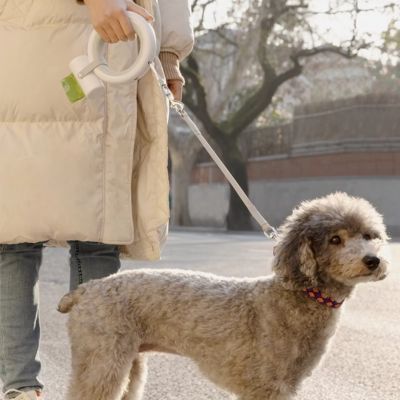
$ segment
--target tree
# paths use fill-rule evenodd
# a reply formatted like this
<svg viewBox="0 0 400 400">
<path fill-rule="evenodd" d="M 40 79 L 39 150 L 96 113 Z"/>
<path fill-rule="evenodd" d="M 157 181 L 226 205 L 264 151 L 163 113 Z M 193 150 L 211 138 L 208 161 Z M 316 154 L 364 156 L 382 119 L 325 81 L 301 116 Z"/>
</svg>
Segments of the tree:
<svg viewBox="0 0 400 400">
<path fill-rule="evenodd" d="M 206 26 L 205 19 L 208 7 L 212 6 L 215 0 L 194 0 L 193 10 L 199 17 L 195 31 L 198 38 L 196 48 L 181 67 L 187 81 L 184 102 L 202 124 L 204 129 L 218 147 L 224 162 L 247 194 L 248 192 L 248 180 L 246 168 L 246 159 L 240 150 L 239 139 L 246 129 L 257 122 L 273 103 L 277 90 L 286 82 L 302 74 L 307 59 L 322 53 L 334 53 L 346 58 L 351 59 L 376 45 L 376 40 L 366 32 L 361 32 L 359 28 L 359 19 L 361 15 L 378 11 L 391 13 L 397 17 L 398 5 L 380 0 L 381 7 L 374 6 L 375 0 L 340 0 L 330 1 L 328 9 L 320 10 L 311 8 L 312 2 L 307 0 L 232 0 L 232 9 L 228 14 L 228 21 L 211 28 Z M 227 217 L 227 227 L 232 230 L 251 229 L 249 214 L 235 192 L 231 190 L 229 211 Z M 204 77 L 212 72 L 201 62 L 203 54 L 212 52 L 220 62 L 220 78 L 218 94 L 219 101 L 212 97 Z M 334 41 L 331 29 L 320 29 L 325 17 L 333 19 L 345 17 L 352 22 L 347 36 Z M 212 36 L 219 38 L 214 47 Z M 243 10 L 240 16 L 236 10 Z M 221 49 L 221 38 L 224 44 Z"/>
<path fill-rule="evenodd" d="M 190 183 L 191 173 L 196 160 L 196 156 L 202 146 L 195 136 L 191 133 L 186 125 L 180 122 L 176 116 L 171 115 L 171 119 L 173 126 L 169 133 L 169 149 L 171 160 L 172 179 L 171 184 L 172 199 L 171 220 L 171 225 L 182 226 L 192 226 L 189 210 L 188 188 Z"/>
<path fill-rule="evenodd" d="M 377 90 L 382 91 L 382 90 L 394 93 L 399 93 L 400 87 L 400 70 L 399 66 L 400 48 L 400 24 L 398 19 L 394 18 L 389 24 L 387 29 L 383 32 L 382 37 L 385 51 L 387 55 L 386 60 L 380 60 L 372 64 L 372 67 L 375 73 L 376 77 L 375 85 Z"/>
</svg>

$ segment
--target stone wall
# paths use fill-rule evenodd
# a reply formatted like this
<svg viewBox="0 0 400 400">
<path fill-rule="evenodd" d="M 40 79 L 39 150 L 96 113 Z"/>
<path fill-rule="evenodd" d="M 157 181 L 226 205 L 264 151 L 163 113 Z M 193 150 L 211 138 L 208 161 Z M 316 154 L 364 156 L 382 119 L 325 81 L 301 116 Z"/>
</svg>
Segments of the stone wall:
<svg viewBox="0 0 400 400">
<path fill-rule="evenodd" d="M 290 213 L 294 207 L 302 201 L 311 199 L 337 191 L 343 191 L 353 195 L 365 198 L 371 202 L 383 216 L 389 232 L 392 237 L 400 238 L 400 211 L 399 207 L 400 191 L 400 181 L 398 177 L 329 177 L 327 178 L 268 180 L 251 181 L 249 185 L 250 191 L 250 197 L 263 216 L 274 226 L 279 226 Z M 225 218 L 228 211 L 228 201 L 229 197 L 228 184 L 224 183 L 216 183 L 212 184 L 194 184 L 189 187 L 189 212 L 194 225 L 199 226 L 217 227 L 221 228 L 225 227 Z M 257 223 L 253 220 L 253 226 L 255 230 L 259 230 Z"/>
<path fill-rule="evenodd" d="M 247 169 L 249 181 L 268 180 L 277 180 L 297 178 L 352 177 L 356 176 L 363 177 L 399 177 L 399 186 L 400 184 L 400 150 L 394 151 L 373 151 L 334 153 L 322 155 L 315 155 L 262 157 L 250 159 L 247 164 Z M 192 184 L 204 184 L 221 183 L 225 182 L 225 178 L 216 165 L 210 162 L 197 165 L 192 172 Z"/>
</svg>

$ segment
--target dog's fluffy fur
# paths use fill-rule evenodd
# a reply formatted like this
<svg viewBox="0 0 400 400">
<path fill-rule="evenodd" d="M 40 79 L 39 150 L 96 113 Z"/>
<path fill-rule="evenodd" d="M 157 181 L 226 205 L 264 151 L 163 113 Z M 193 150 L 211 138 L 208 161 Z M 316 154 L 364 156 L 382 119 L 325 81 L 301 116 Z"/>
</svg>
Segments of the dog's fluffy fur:
<svg viewBox="0 0 400 400">
<path fill-rule="evenodd" d="M 351 197 L 343 193 L 337 193 L 305 203 L 296 208 L 280 229 L 273 265 L 274 275 L 260 278 L 227 278 L 193 271 L 144 269 L 119 273 L 100 280 L 92 280 L 62 298 L 59 304 L 59 312 L 70 312 L 68 325 L 72 351 L 72 373 L 68 394 L 68 400 L 86 399 L 95 400 L 141 400 L 146 376 L 145 351 L 164 351 L 190 357 L 212 382 L 237 395 L 240 400 L 284 400 L 291 399 L 303 378 L 309 375 L 323 355 L 329 338 L 333 335 L 340 311 L 320 304 L 306 297 L 302 289 L 306 287 L 318 287 L 323 294 L 340 301 L 348 297 L 356 283 L 383 279 L 386 274 L 386 263 L 383 259 L 375 270 L 369 269 L 363 261 L 364 256 L 376 256 L 387 237 L 382 218 L 370 203 L 363 199 Z M 340 244 L 336 238 L 332 244 L 332 236 L 340 236 Z"/>
</svg>

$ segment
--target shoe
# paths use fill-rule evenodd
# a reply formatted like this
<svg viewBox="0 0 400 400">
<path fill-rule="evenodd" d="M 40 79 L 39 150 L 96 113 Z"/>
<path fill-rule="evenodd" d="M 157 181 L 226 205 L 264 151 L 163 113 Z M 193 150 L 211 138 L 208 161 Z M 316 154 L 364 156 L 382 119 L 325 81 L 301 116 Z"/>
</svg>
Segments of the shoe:
<svg viewBox="0 0 400 400">
<path fill-rule="evenodd" d="M 15 400 L 43 400 L 42 396 L 41 395 L 41 391 L 36 389 L 27 391 L 23 391 L 15 389 L 9 389 L 5 394 L 5 399 L 8 400 L 10 399 Z"/>
</svg>

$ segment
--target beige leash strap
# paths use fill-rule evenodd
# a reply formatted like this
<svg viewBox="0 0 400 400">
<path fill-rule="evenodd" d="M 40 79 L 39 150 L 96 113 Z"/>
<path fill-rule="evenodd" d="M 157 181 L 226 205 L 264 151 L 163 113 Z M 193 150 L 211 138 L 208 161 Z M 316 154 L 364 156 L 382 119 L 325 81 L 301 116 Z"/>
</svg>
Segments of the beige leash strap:
<svg viewBox="0 0 400 400">
<path fill-rule="evenodd" d="M 243 202 L 253 217 L 259 224 L 266 237 L 270 239 L 275 239 L 277 235 L 277 230 L 267 222 L 251 201 L 235 179 L 209 144 L 199 129 L 185 110 L 183 103 L 175 100 L 173 95 L 169 89 L 166 83 L 158 74 L 153 63 L 149 63 L 151 68 L 158 78 L 159 82 L 164 93 L 170 103 L 171 108 L 175 110 L 186 123 L 201 143 L 227 179 Z"/>
</svg>

